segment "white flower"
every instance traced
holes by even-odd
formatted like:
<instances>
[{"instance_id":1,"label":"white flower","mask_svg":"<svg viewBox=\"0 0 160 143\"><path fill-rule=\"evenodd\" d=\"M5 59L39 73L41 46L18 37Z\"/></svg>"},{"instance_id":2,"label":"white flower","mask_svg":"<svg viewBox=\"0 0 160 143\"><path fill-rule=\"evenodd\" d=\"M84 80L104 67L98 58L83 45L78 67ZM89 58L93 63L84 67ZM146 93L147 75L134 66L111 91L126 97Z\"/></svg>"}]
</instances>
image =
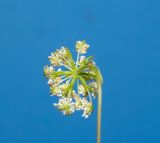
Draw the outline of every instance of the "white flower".
<instances>
[{"instance_id":1,"label":"white flower","mask_svg":"<svg viewBox=\"0 0 160 143\"><path fill-rule=\"evenodd\" d=\"M61 77L58 77L54 79L54 83L57 85L62 81Z\"/></svg>"},{"instance_id":2,"label":"white flower","mask_svg":"<svg viewBox=\"0 0 160 143\"><path fill-rule=\"evenodd\" d=\"M61 64L61 60L59 58L58 60L57 53L56 51L55 53L51 53L51 56L48 57L52 65L53 64L55 66L59 66Z\"/></svg>"},{"instance_id":3,"label":"white flower","mask_svg":"<svg viewBox=\"0 0 160 143\"><path fill-rule=\"evenodd\" d=\"M92 103L88 102L87 99L84 98L81 100L82 104L83 114L82 115L83 117L88 118L91 113L92 113L93 109Z\"/></svg>"},{"instance_id":4,"label":"white flower","mask_svg":"<svg viewBox=\"0 0 160 143\"><path fill-rule=\"evenodd\" d=\"M54 70L54 67L53 66L49 66L49 70L52 71Z\"/></svg>"},{"instance_id":5,"label":"white flower","mask_svg":"<svg viewBox=\"0 0 160 143\"><path fill-rule=\"evenodd\" d=\"M67 52L65 47L61 47L61 49L59 51L59 55L63 56L67 55Z\"/></svg>"},{"instance_id":6,"label":"white flower","mask_svg":"<svg viewBox=\"0 0 160 143\"><path fill-rule=\"evenodd\" d=\"M50 79L49 78L48 83L49 85L53 85L54 81Z\"/></svg>"},{"instance_id":7,"label":"white flower","mask_svg":"<svg viewBox=\"0 0 160 143\"><path fill-rule=\"evenodd\" d=\"M62 66L67 65L68 67L68 63L70 60L71 56L68 51L67 48L63 47L59 48L61 49L56 50L56 52L50 54L52 55L48 57L52 65L53 64L55 66Z\"/></svg>"},{"instance_id":8,"label":"white flower","mask_svg":"<svg viewBox=\"0 0 160 143\"><path fill-rule=\"evenodd\" d=\"M65 47L62 47L54 52L48 57L50 61L51 65L52 66L48 66L44 67L44 75L47 77L51 95L55 95L59 97L59 99L58 103L54 103L53 105L57 107L64 115L72 114L75 110L82 110L83 112L82 116L86 118L92 113L93 109L92 102L92 98L97 96L98 94L98 90L99 86L97 86L97 82L101 82L101 77L100 73L98 69L93 61L93 56L90 56L86 58L84 55L89 47L89 45L84 41L77 41L75 46L76 46L77 55L76 62L75 62L69 49Z\"/></svg>"},{"instance_id":9,"label":"white flower","mask_svg":"<svg viewBox=\"0 0 160 143\"><path fill-rule=\"evenodd\" d=\"M87 50L89 47L89 45L84 41L77 41L76 44L76 48L77 52L79 52L81 54L85 54Z\"/></svg>"},{"instance_id":10,"label":"white flower","mask_svg":"<svg viewBox=\"0 0 160 143\"><path fill-rule=\"evenodd\" d=\"M76 110L82 110L82 105L81 98L77 95L74 96L75 101L74 105Z\"/></svg>"},{"instance_id":11,"label":"white flower","mask_svg":"<svg viewBox=\"0 0 160 143\"><path fill-rule=\"evenodd\" d=\"M44 73L45 75L49 75L53 73L54 71L54 67L52 66L48 66L48 65L44 67Z\"/></svg>"},{"instance_id":12,"label":"white flower","mask_svg":"<svg viewBox=\"0 0 160 143\"><path fill-rule=\"evenodd\" d=\"M61 96L62 92L60 88L59 87L59 86L52 85L50 88L50 91L52 95L54 95Z\"/></svg>"},{"instance_id":13,"label":"white flower","mask_svg":"<svg viewBox=\"0 0 160 143\"><path fill-rule=\"evenodd\" d=\"M73 103L71 98L63 98L59 99L59 100L58 104L54 103L54 107L55 105L59 110L63 112L64 115L72 114L75 110L74 105L74 103Z\"/></svg>"},{"instance_id":14,"label":"white flower","mask_svg":"<svg viewBox=\"0 0 160 143\"><path fill-rule=\"evenodd\" d=\"M59 89L60 88L62 93L64 93L64 92L67 88L68 87L68 83L66 81L66 83L59 85Z\"/></svg>"},{"instance_id":15,"label":"white flower","mask_svg":"<svg viewBox=\"0 0 160 143\"><path fill-rule=\"evenodd\" d=\"M79 87L78 91L79 89L79 94L85 95L86 93L85 87L81 84L80 83Z\"/></svg>"}]
</instances>

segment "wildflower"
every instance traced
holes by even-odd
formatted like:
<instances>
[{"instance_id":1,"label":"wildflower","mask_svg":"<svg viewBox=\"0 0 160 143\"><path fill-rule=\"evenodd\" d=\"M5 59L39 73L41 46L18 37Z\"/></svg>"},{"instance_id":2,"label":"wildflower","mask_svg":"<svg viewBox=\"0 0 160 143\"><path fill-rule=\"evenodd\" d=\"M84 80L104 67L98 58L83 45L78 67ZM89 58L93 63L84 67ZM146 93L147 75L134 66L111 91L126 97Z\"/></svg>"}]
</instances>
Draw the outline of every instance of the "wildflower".
<instances>
[{"instance_id":1,"label":"wildflower","mask_svg":"<svg viewBox=\"0 0 160 143\"><path fill-rule=\"evenodd\" d=\"M60 90L61 88L61 93L64 93L68 86L68 83L64 83L64 84L59 85Z\"/></svg>"},{"instance_id":2,"label":"wildflower","mask_svg":"<svg viewBox=\"0 0 160 143\"><path fill-rule=\"evenodd\" d=\"M75 111L74 104L74 102L73 104L71 97L70 99L66 98L63 98L59 99L58 105L56 102L54 105L55 106L61 111L62 111L64 115L68 115L73 113Z\"/></svg>"},{"instance_id":3,"label":"wildflower","mask_svg":"<svg viewBox=\"0 0 160 143\"><path fill-rule=\"evenodd\" d=\"M56 77L54 80L55 85L56 84L58 84L62 81L61 77Z\"/></svg>"},{"instance_id":4,"label":"wildflower","mask_svg":"<svg viewBox=\"0 0 160 143\"><path fill-rule=\"evenodd\" d=\"M85 95L86 94L86 90L84 86L82 84L80 85L79 86L79 94Z\"/></svg>"},{"instance_id":5,"label":"wildflower","mask_svg":"<svg viewBox=\"0 0 160 143\"><path fill-rule=\"evenodd\" d=\"M82 103L83 115L82 116L86 118L88 118L88 116L92 113L93 109L92 103L88 102L84 97L81 101Z\"/></svg>"},{"instance_id":6,"label":"wildflower","mask_svg":"<svg viewBox=\"0 0 160 143\"><path fill-rule=\"evenodd\" d=\"M81 98L77 95L75 96L74 97L75 101L74 105L76 110L82 110L82 105Z\"/></svg>"},{"instance_id":7,"label":"wildflower","mask_svg":"<svg viewBox=\"0 0 160 143\"><path fill-rule=\"evenodd\" d=\"M76 48L77 52L79 52L81 54L87 53L86 52L89 47L89 45L84 41L77 41L76 44Z\"/></svg>"},{"instance_id":8,"label":"wildflower","mask_svg":"<svg viewBox=\"0 0 160 143\"><path fill-rule=\"evenodd\" d=\"M96 97L100 88L100 84L102 80L100 72L93 61L93 57L92 56L86 57L82 54L86 53L89 46L85 41L77 41L76 44L77 58L76 63L74 60L68 48L64 47L62 47L54 52L48 57L50 61L51 65L52 66L45 66L44 69L44 74L47 78L48 80L48 84L50 87L50 91L51 95L56 95L59 99L58 103L53 104L57 107L58 111L59 110L65 115L69 115L73 113L77 110L83 111L83 112L82 116L87 119L92 112L93 110L92 96Z\"/></svg>"},{"instance_id":9,"label":"wildflower","mask_svg":"<svg viewBox=\"0 0 160 143\"><path fill-rule=\"evenodd\" d=\"M48 65L44 67L44 74L47 76L53 73L54 71L54 67L52 66L48 66Z\"/></svg>"},{"instance_id":10,"label":"wildflower","mask_svg":"<svg viewBox=\"0 0 160 143\"><path fill-rule=\"evenodd\" d=\"M58 51L60 56L67 56L67 52L65 47L61 47L61 49L60 50L56 50Z\"/></svg>"},{"instance_id":11,"label":"wildflower","mask_svg":"<svg viewBox=\"0 0 160 143\"><path fill-rule=\"evenodd\" d=\"M54 81L51 79L48 80L48 85L51 85L49 86L53 85Z\"/></svg>"},{"instance_id":12,"label":"wildflower","mask_svg":"<svg viewBox=\"0 0 160 143\"><path fill-rule=\"evenodd\" d=\"M51 56L48 57L52 65L53 64L55 66L60 66L61 64L61 60L57 58L59 57L56 56L56 53L51 53Z\"/></svg>"},{"instance_id":13,"label":"wildflower","mask_svg":"<svg viewBox=\"0 0 160 143\"><path fill-rule=\"evenodd\" d=\"M50 91L51 95L55 95L60 96L62 95L62 91L59 86L52 85L50 88Z\"/></svg>"}]
</instances>

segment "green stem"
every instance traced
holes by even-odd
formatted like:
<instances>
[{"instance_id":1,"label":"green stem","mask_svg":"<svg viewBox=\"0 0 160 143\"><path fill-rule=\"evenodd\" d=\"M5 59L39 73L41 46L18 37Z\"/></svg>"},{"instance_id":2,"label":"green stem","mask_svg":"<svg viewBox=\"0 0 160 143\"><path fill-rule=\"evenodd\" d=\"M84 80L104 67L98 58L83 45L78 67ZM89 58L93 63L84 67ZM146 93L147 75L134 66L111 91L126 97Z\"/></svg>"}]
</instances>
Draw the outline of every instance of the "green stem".
<instances>
[{"instance_id":1,"label":"green stem","mask_svg":"<svg viewBox=\"0 0 160 143\"><path fill-rule=\"evenodd\" d=\"M98 104L97 117L97 143L100 143L101 141L101 119L102 105L102 91L101 86L99 86L99 90L98 99ZM100 82L99 84L101 84Z\"/></svg>"},{"instance_id":2,"label":"green stem","mask_svg":"<svg viewBox=\"0 0 160 143\"><path fill-rule=\"evenodd\" d=\"M69 76L73 73L70 71L56 71L55 73L54 71L52 75L54 76L58 76L56 77L63 75Z\"/></svg>"},{"instance_id":3,"label":"green stem","mask_svg":"<svg viewBox=\"0 0 160 143\"><path fill-rule=\"evenodd\" d=\"M68 96L67 95L70 89L71 90L72 89L76 80L76 77L74 76L71 81L69 85L65 90L64 92L64 96Z\"/></svg>"}]
</instances>

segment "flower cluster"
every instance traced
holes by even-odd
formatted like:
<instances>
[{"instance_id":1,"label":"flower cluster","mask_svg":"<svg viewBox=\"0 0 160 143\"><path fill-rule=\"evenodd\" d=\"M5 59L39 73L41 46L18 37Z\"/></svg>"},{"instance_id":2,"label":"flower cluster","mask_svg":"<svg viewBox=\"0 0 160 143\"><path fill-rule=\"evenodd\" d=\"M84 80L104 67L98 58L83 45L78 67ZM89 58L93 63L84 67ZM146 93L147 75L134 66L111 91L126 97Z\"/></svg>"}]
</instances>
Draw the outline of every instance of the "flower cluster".
<instances>
[{"instance_id":1,"label":"flower cluster","mask_svg":"<svg viewBox=\"0 0 160 143\"><path fill-rule=\"evenodd\" d=\"M84 41L77 41L76 44L76 51L80 53L81 54L85 54L87 50L89 47L89 45Z\"/></svg>"},{"instance_id":2,"label":"flower cluster","mask_svg":"<svg viewBox=\"0 0 160 143\"><path fill-rule=\"evenodd\" d=\"M54 103L54 107L55 106L60 110L62 111L64 115L67 115L73 113L75 110L74 103L72 102L72 98L63 98L59 99L58 105L57 103Z\"/></svg>"},{"instance_id":3,"label":"flower cluster","mask_svg":"<svg viewBox=\"0 0 160 143\"><path fill-rule=\"evenodd\" d=\"M61 47L61 49L57 49L57 51L53 53L50 54L52 55L48 57L50 61L53 66L64 66L69 68L72 64L74 64L70 53L68 49L64 47Z\"/></svg>"},{"instance_id":4,"label":"flower cluster","mask_svg":"<svg viewBox=\"0 0 160 143\"><path fill-rule=\"evenodd\" d=\"M77 110L82 110L83 112L82 116L86 118L88 118L88 117L91 113L94 110L92 110L93 108L92 103L88 102L86 98L81 98L77 95L76 94L74 98L61 98L60 98L58 103L54 103L53 105L57 107L60 111L62 111L64 115L68 115L73 113ZM74 102L73 100L74 99Z\"/></svg>"},{"instance_id":5,"label":"flower cluster","mask_svg":"<svg viewBox=\"0 0 160 143\"><path fill-rule=\"evenodd\" d=\"M60 98L59 99L58 103L57 103L52 104L65 115L69 115L73 113L78 110L79 110L83 111L82 116L86 118L91 114L93 110L92 97L94 97L95 98L98 94L98 88L99 88L97 83L99 79L102 80L100 73L98 69L93 61L93 57L91 56L86 58L84 55L89 47L89 45L84 41L77 41L76 44L77 58L75 62L74 60L71 53L68 48L63 47L59 49L54 52L48 57L50 61L51 65L49 67L48 65L44 67L44 74L48 80L48 84L50 87L50 92L52 96L56 96Z\"/></svg>"}]
</instances>

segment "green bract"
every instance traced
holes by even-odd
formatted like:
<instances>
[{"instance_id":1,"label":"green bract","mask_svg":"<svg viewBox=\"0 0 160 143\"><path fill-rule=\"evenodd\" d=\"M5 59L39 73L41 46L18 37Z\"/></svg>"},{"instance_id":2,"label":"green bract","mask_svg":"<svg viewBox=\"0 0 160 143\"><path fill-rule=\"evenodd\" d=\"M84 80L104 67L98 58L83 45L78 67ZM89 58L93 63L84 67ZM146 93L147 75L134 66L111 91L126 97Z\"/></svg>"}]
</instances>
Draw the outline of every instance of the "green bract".
<instances>
[{"instance_id":1,"label":"green bract","mask_svg":"<svg viewBox=\"0 0 160 143\"><path fill-rule=\"evenodd\" d=\"M100 72L97 66L96 66L92 56L86 57L84 55L89 47L89 45L84 41L77 41L75 46L76 48L77 54L77 58L75 62L74 60L71 53L68 48L64 47L62 47L50 55L49 58L51 64L49 67L48 65L44 67L44 74L48 80L48 83L50 87L50 91L51 95L55 95L59 98L59 102L54 104L59 110L63 112L64 115L68 115L73 113L77 110L82 110L83 112L82 116L86 118L90 115L93 110L92 97L96 97L99 93L101 89L102 77Z\"/></svg>"}]
</instances>

